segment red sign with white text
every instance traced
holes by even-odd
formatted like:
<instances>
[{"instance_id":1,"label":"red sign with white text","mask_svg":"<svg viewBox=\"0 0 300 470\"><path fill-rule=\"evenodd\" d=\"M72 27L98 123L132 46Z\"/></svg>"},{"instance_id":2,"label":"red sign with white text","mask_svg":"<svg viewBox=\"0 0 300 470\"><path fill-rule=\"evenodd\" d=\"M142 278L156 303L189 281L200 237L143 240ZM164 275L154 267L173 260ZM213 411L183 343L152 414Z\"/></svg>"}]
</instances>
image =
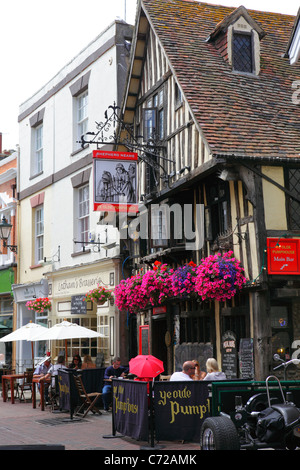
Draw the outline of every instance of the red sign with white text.
<instances>
[{"instance_id":1,"label":"red sign with white text","mask_svg":"<svg viewBox=\"0 0 300 470\"><path fill-rule=\"evenodd\" d=\"M267 238L268 267L268 274L282 274L287 275L296 274L300 274L300 239L274 238Z\"/></svg>"}]
</instances>

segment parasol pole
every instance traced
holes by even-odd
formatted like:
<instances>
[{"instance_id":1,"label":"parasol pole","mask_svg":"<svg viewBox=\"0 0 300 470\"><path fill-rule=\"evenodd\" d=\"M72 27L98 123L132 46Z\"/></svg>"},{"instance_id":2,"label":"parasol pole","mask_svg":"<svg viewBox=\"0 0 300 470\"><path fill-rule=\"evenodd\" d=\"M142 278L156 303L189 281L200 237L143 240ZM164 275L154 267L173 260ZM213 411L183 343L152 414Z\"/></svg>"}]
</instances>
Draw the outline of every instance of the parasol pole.
<instances>
[{"instance_id":1,"label":"parasol pole","mask_svg":"<svg viewBox=\"0 0 300 470\"><path fill-rule=\"evenodd\" d=\"M65 339L65 364L67 364L68 358L67 343L67 339Z\"/></svg>"}]
</instances>

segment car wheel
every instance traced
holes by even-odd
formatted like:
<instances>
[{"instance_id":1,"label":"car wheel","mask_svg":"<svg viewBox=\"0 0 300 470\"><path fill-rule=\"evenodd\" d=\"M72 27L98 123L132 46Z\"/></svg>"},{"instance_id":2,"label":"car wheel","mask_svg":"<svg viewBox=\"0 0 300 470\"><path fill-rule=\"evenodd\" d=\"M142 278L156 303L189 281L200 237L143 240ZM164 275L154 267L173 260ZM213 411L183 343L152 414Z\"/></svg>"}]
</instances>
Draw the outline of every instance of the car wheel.
<instances>
[{"instance_id":1,"label":"car wheel","mask_svg":"<svg viewBox=\"0 0 300 470\"><path fill-rule=\"evenodd\" d=\"M205 420L203 424L201 429L200 442L200 448L203 450L239 450L240 446L238 434L235 426L232 421L228 418L224 416L219 416L217 417L210 417Z\"/></svg>"}]
</instances>

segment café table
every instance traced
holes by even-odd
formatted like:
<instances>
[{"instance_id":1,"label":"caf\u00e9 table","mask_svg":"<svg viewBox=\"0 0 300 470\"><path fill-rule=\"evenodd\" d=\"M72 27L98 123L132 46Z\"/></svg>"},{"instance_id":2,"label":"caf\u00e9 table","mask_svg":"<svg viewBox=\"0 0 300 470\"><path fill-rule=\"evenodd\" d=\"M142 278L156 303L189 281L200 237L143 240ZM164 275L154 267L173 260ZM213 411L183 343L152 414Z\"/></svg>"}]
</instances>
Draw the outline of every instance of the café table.
<instances>
[{"instance_id":1,"label":"caf\u00e9 table","mask_svg":"<svg viewBox=\"0 0 300 470\"><path fill-rule=\"evenodd\" d=\"M44 411L45 407L45 394L44 396L45 383L50 383L51 379L52 378L46 379L44 379L40 380L42 376L34 376L32 380L32 402L33 408L36 408L36 385L40 385L40 391L39 389L40 395L40 401L41 411Z\"/></svg>"},{"instance_id":2,"label":"caf\u00e9 table","mask_svg":"<svg viewBox=\"0 0 300 470\"><path fill-rule=\"evenodd\" d=\"M2 392L3 402L6 402L7 398L6 387L6 382L10 382L11 396L11 403L14 404L14 383L16 379L24 379L25 377L25 373L22 373L18 374L12 374L2 375Z\"/></svg>"}]
</instances>

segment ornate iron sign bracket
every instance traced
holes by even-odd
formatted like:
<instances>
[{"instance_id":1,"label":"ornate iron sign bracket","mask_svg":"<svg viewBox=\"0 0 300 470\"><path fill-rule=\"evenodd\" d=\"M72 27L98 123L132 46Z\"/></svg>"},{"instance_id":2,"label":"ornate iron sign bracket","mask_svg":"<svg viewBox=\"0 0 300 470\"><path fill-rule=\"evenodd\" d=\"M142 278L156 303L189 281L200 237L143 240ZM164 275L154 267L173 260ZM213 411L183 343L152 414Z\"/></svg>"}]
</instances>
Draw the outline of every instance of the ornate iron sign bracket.
<instances>
[{"instance_id":1,"label":"ornate iron sign bracket","mask_svg":"<svg viewBox=\"0 0 300 470\"><path fill-rule=\"evenodd\" d=\"M129 151L138 153L138 159L144 162L152 168L154 176L156 177L155 173L158 172L161 179L169 186L169 181L170 175L168 170L164 167L163 162L170 162L174 170L170 174L175 174L175 161L166 157L161 153L165 152L165 146L161 145L155 136L155 131L152 138L145 143L142 136L135 136L133 130L133 126L124 123L123 118L118 112L120 109L115 103L109 106L104 115L104 121L96 122L97 132L88 132L82 135L80 142L83 149L88 144L96 145L98 150L101 145L125 146ZM121 141L120 136L121 131L126 135Z\"/></svg>"}]
</instances>

